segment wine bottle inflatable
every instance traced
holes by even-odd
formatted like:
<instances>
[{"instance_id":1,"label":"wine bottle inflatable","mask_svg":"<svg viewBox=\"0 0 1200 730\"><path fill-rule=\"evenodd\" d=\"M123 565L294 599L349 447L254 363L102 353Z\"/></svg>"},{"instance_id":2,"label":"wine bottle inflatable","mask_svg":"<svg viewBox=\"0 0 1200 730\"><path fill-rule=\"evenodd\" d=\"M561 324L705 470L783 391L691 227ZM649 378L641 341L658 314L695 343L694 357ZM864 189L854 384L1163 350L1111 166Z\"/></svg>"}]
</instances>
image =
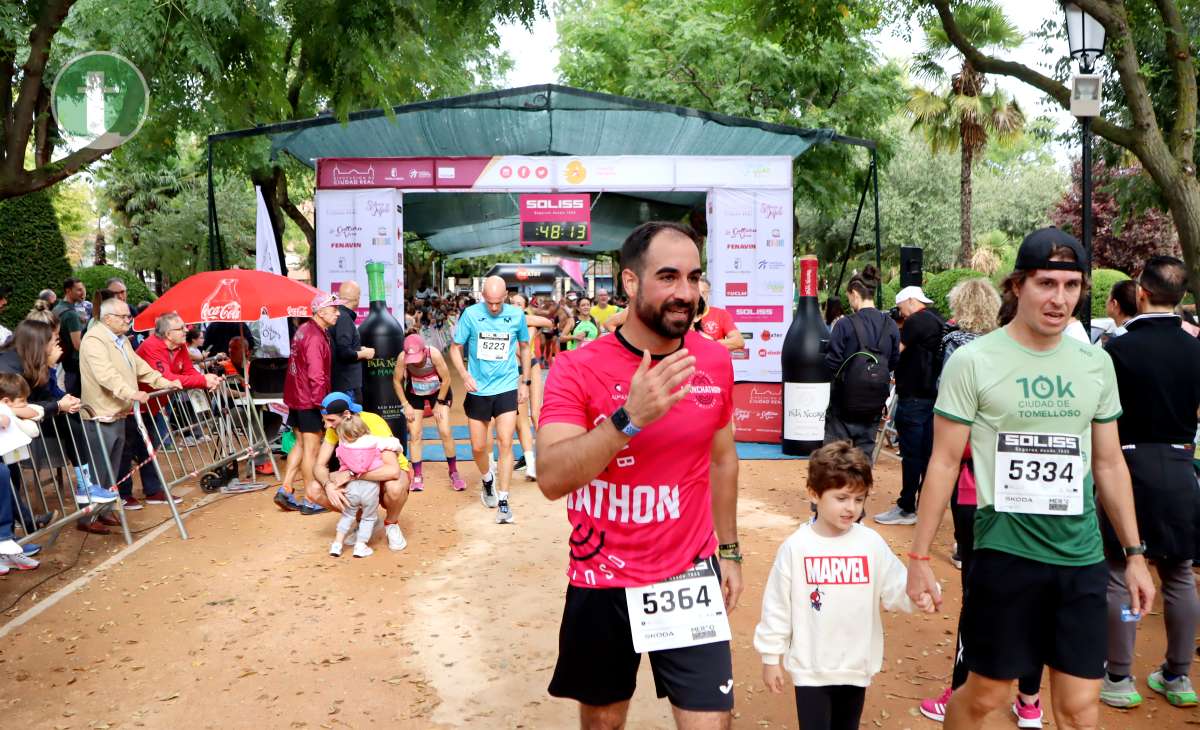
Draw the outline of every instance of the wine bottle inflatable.
<instances>
[{"instance_id":1,"label":"wine bottle inflatable","mask_svg":"<svg viewBox=\"0 0 1200 730\"><path fill-rule=\"evenodd\" d=\"M799 294L797 310L784 340L781 356L783 382L783 421L782 450L785 455L807 456L823 444L825 415L830 399L830 384L824 361L830 335L829 330L820 314L817 296L818 262L815 256L803 256L800 260Z\"/></svg>"},{"instance_id":2,"label":"wine bottle inflatable","mask_svg":"<svg viewBox=\"0 0 1200 730\"><path fill-rule=\"evenodd\" d=\"M393 372L398 359L403 351L404 329L392 314L388 311L385 292L385 264L381 262L371 262L366 265L369 288L369 313L359 328L362 346L374 348L374 357L365 361L363 376L363 405L366 410L382 417L402 444L407 448L407 424L401 402L393 387Z\"/></svg>"}]
</instances>

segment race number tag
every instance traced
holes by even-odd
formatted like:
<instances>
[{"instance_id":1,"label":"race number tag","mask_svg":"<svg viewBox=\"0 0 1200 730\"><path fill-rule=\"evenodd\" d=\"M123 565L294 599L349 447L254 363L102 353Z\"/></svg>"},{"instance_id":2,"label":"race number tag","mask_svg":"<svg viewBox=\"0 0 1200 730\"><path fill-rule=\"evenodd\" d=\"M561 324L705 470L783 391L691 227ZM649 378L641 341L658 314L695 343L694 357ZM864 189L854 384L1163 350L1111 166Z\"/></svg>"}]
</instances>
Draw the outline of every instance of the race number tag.
<instances>
[{"instance_id":1,"label":"race number tag","mask_svg":"<svg viewBox=\"0 0 1200 730\"><path fill-rule=\"evenodd\" d=\"M440 390L441 383L440 380L410 380L412 392L417 395L429 395Z\"/></svg>"},{"instance_id":2,"label":"race number tag","mask_svg":"<svg viewBox=\"0 0 1200 730\"><path fill-rule=\"evenodd\" d=\"M1000 432L997 437L995 483L995 510L999 512L1051 515L1079 515L1083 513L1084 475L1080 437L1075 435L1016 432Z\"/></svg>"},{"instance_id":3,"label":"race number tag","mask_svg":"<svg viewBox=\"0 0 1200 730\"><path fill-rule=\"evenodd\" d=\"M476 352L476 358L481 361L503 361L508 360L511 335L510 333L482 331L478 334Z\"/></svg>"},{"instance_id":4,"label":"race number tag","mask_svg":"<svg viewBox=\"0 0 1200 730\"><path fill-rule=\"evenodd\" d=\"M711 558L696 562L691 568L674 577L649 586L625 589L634 648L639 653L692 646L730 640L731 635L720 586Z\"/></svg>"}]
</instances>

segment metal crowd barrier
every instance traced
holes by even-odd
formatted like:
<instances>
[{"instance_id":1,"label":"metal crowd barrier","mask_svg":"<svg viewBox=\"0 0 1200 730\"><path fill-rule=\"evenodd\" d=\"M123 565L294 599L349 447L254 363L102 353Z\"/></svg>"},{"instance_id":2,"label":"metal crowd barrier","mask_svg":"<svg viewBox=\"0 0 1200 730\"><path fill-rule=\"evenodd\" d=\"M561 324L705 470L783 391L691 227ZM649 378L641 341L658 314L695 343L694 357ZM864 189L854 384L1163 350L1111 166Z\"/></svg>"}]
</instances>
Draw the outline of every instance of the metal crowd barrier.
<instances>
[{"instance_id":1,"label":"metal crowd barrier","mask_svg":"<svg viewBox=\"0 0 1200 730\"><path fill-rule=\"evenodd\" d=\"M14 523L24 534L17 542L54 541L59 531L71 522L92 517L109 509L118 516L126 543L133 542L121 499L105 504L79 504L75 498L82 478L90 475L92 482L114 490L141 468L153 469L169 498L167 502L182 539L189 537L170 491L188 480L197 479L203 491L218 491L238 476L239 464L245 462L252 482L255 457L265 455L276 465L260 419L240 377L224 377L216 389L163 390L151 393L147 407L136 403L132 417L149 459L133 460L132 469L112 479L116 471L95 422L79 418L85 413L90 418L94 412L86 405L79 414L62 414L39 423L39 435L28 449L28 457L9 467L13 478L11 498L15 500ZM40 521L31 506L42 509Z\"/></svg>"}]
</instances>

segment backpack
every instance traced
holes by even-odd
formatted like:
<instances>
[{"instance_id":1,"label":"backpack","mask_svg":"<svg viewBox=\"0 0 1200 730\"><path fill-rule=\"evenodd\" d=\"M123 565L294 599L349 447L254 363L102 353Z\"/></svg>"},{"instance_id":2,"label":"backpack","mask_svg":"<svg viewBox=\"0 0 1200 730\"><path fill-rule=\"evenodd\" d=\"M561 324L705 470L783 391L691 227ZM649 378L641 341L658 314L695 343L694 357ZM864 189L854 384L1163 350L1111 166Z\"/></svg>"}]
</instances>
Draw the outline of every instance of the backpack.
<instances>
[{"instance_id":1,"label":"backpack","mask_svg":"<svg viewBox=\"0 0 1200 730\"><path fill-rule=\"evenodd\" d=\"M858 349L843 362L834 377L834 403L837 413L848 422L863 422L878 418L889 396L891 379L887 359L882 355L889 332L886 326L881 326L878 340L873 347L864 345L866 334L860 316L856 313L846 317L855 331Z\"/></svg>"}]
</instances>

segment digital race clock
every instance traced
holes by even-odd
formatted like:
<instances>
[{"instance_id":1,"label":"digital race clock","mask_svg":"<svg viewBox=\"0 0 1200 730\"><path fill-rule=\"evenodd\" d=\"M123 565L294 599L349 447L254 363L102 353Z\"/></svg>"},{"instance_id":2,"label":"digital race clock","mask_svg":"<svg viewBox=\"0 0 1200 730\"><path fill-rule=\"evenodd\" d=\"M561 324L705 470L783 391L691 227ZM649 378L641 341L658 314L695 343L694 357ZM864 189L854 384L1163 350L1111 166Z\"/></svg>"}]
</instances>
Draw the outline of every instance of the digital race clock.
<instances>
[{"instance_id":1,"label":"digital race clock","mask_svg":"<svg viewBox=\"0 0 1200 730\"><path fill-rule=\"evenodd\" d=\"M590 194L522 194L519 201L520 241L521 245L543 246L588 245L591 240L590 214L591 210Z\"/></svg>"},{"instance_id":2,"label":"digital race clock","mask_svg":"<svg viewBox=\"0 0 1200 730\"><path fill-rule=\"evenodd\" d=\"M590 239L590 223L584 222L562 221L564 222L526 222L522 223L521 241L538 244L585 245Z\"/></svg>"}]
</instances>

